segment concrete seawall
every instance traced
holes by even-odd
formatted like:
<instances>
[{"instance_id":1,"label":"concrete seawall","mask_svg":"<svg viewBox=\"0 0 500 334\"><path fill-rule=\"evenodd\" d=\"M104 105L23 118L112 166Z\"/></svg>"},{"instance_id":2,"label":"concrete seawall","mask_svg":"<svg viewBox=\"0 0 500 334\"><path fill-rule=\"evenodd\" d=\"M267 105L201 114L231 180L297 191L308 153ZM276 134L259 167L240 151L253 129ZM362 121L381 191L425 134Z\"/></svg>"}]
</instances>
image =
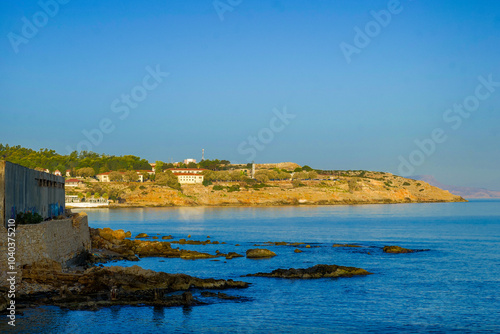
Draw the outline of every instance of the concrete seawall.
<instances>
[{"instance_id":1,"label":"concrete seawall","mask_svg":"<svg viewBox=\"0 0 500 334\"><path fill-rule=\"evenodd\" d=\"M79 213L71 219L52 220L32 225L17 225L15 233L15 260L18 273L20 273L23 266L28 265L47 259L59 262L64 267L68 266L78 259L84 253L90 250L91 246L88 223L88 216L84 213ZM8 252L8 230L1 227L0 232L0 286L5 285L6 281L5 279L6 273L13 270L8 270L7 256Z\"/></svg>"}]
</instances>

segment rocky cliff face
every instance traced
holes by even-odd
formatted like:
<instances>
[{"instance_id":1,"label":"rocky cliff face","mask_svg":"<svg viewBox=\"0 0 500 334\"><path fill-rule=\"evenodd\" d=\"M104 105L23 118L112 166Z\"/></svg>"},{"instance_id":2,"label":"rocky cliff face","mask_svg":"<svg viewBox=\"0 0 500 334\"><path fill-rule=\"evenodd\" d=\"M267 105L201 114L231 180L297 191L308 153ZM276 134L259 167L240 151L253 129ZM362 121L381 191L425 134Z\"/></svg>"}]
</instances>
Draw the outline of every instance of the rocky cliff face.
<instances>
[{"instance_id":1,"label":"rocky cliff face","mask_svg":"<svg viewBox=\"0 0 500 334\"><path fill-rule=\"evenodd\" d=\"M347 172L335 180L277 181L272 181L263 186L250 186L243 182L217 183L223 186L224 190L218 190L212 185L206 187L202 185L183 185L182 192L166 187L157 186L152 183L145 183L139 188L136 184L128 185L124 183L101 184L101 186L120 190L124 201L111 205L118 206L268 206L291 205L316 205L394 203L456 202L465 201L464 199L449 192L433 186L425 182L404 178L387 173L386 172ZM229 186L240 185L240 191L230 191ZM89 189L84 188L79 191L85 192Z\"/></svg>"}]
</instances>

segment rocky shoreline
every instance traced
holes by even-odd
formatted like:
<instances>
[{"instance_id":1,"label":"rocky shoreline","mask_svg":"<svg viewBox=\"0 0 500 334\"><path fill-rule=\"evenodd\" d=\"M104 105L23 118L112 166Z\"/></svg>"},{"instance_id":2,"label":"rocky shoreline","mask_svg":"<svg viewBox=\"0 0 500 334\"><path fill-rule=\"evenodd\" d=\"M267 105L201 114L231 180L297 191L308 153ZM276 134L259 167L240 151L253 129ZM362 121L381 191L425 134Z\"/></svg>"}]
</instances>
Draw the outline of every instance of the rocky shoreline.
<instances>
[{"instance_id":1,"label":"rocky shoreline","mask_svg":"<svg viewBox=\"0 0 500 334\"><path fill-rule=\"evenodd\" d=\"M222 290L247 288L249 283L238 281L219 279L202 279L183 274L171 274L144 269L138 266L134 266L126 268L117 266L105 267L92 267L85 270L74 270L67 272L63 272L61 266L55 262L46 261L23 269L23 284L19 298L21 306L28 307L43 305L52 305L70 309L95 309L115 305L180 306L188 306L206 303L195 298L189 290ZM175 292L182 292L182 294L172 294ZM35 288L39 291L29 291Z\"/></svg>"}]
</instances>

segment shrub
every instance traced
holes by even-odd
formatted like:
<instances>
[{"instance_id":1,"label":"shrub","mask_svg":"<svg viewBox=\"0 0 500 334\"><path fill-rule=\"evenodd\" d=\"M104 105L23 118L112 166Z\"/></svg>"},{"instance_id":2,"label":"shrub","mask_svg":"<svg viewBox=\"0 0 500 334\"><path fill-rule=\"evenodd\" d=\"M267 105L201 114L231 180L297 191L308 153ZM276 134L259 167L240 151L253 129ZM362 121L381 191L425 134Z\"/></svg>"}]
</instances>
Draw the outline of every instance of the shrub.
<instances>
[{"instance_id":1,"label":"shrub","mask_svg":"<svg viewBox=\"0 0 500 334\"><path fill-rule=\"evenodd\" d=\"M36 212L34 213L29 212L25 213L19 212L16 216L16 224L37 224L43 221L44 220L42 216Z\"/></svg>"},{"instance_id":2,"label":"shrub","mask_svg":"<svg viewBox=\"0 0 500 334\"><path fill-rule=\"evenodd\" d=\"M362 188L358 185L358 181L355 179L352 178L348 180L348 185L350 193L351 192L360 190Z\"/></svg>"},{"instance_id":3,"label":"shrub","mask_svg":"<svg viewBox=\"0 0 500 334\"><path fill-rule=\"evenodd\" d=\"M263 183L261 184L256 184L252 185L252 188L257 190L260 189L265 188L270 186L268 185Z\"/></svg>"},{"instance_id":4,"label":"shrub","mask_svg":"<svg viewBox=\"0 0 500 334\"><path fill-rule=\"evenodd\" d=\"M138 187L134 184L130 184L128 188L132 191L133 191Z\"/></svg>"},{"instance_id":5,"label":"shrub","mask_svg":"<svg viewBox=\"0 0 500 334\"><path fill-rule=\"evenodd\" d=\"M220 185L215 185L214 187L213 185L213 190L218 191L220 191L224 189L224 187Z\"/></svg>"},{"instance_id":6,"label":"shrub","mask_svg":"<svg viewBox=\"0 0 500 334\"><path fill-rule=\"evenodd\" d=\"M238 185L233 185L229 187L228 188L228 192L231 192L240 191L240 186Z\"/></svg>"},{"instance_id":7,"label":"shrub","mask_svg":"<svg viewBox=\"0 0 500 334\"><path fill-rule=\"evenodd\" d=\"M403 186L408 186L411 184L409 182L405 182L404 181Z\"/></svg>"},{"instance_id":8,"label":"shrub","mask_svg":"<svg viewBox=\"0 0 500 334\"><path fill-rule=\"evenodd\" d=\"M297 188L298 187L303 187L306 185L302 183L301 184L300 180L293 180L292 183L293 187Z\"/></svg>"},{"instance_id":9,"label":"shrub","mask_svg":"<svg viewBox=\"0 0 500 334\"><path fill-rule=\"evenodd\" d=\"M214 183L210 180L204 179L202 184L206 187L213 184Z\"/></svg>"},{"instance_id":10,"label":"shrub","mask_svg":"<svg viewBox=\"0 0 500 334\"><path fill-rule=\"evenodd\" d=\"M139 189L143 190L147 188L143 185L142 185L138 187L140 188Z\"/></svg>"}]
</instances>

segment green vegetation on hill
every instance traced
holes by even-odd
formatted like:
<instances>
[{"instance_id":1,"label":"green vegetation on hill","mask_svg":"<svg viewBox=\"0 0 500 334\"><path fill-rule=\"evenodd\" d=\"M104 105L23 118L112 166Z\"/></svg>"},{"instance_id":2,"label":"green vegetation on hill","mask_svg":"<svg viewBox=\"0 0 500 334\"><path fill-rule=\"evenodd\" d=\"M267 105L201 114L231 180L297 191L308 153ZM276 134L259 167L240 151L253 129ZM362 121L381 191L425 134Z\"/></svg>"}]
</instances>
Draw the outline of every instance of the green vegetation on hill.
<instances>
[{"instance_id":1,"label":"green vegetation on hill","mask_svg":"<svg viewBox=\"0 0 500 334\"><path fill-rule=\"evenodd\" d=\"M75 170L83 168L92 168L95 174L116 170L152 170L148 161L132 155L118 156L107 155L84 151L79 153L75 151L68 155L60 155L53 150L45 149L41 149L37 151L19 146L14 146L4 145L0 143L0 159L6 160L33 169L37 168L48 169L52 172L58 170L64 173L68 169Z\"/></svg>"}]
</instances>

